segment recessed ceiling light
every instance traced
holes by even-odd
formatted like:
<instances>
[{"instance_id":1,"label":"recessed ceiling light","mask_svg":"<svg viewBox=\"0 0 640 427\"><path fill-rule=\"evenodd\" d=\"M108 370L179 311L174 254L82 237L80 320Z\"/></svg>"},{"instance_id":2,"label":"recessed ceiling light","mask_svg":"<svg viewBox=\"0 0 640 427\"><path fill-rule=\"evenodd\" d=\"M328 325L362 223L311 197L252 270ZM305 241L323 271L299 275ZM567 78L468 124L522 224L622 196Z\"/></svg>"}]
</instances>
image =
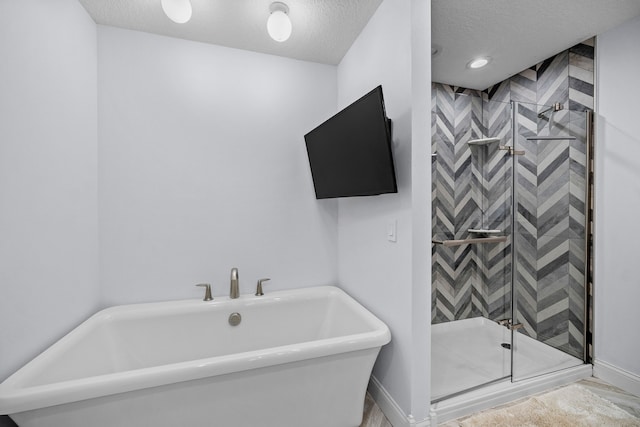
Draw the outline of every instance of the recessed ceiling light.
<instances>
[{"instance_id":1,"label":"recessed ceiling light","mask_svg":"<svg viewBox=\"0 0 640 427\"><path fill-rule=\"evenodd\" d=\"M491 58L487 57L480 57L474 59L467 64L468 68L475 69L481 68L485 66L490 62Z\"/></svg>"}]
</instances>

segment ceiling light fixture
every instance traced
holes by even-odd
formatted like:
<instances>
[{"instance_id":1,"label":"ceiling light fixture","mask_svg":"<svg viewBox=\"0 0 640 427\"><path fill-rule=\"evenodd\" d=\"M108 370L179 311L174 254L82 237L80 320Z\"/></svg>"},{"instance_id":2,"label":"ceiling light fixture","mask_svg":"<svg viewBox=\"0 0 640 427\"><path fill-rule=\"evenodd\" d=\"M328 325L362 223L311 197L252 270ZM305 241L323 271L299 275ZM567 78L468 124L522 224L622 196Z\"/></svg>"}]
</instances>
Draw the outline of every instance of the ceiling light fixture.
<instances>
[{"instance_id":1,"label":"ceiling light fixture","mask_svg":"<svg viewBox=\"0 0 640 427\"><path fill-rule=\"evenodd\" d=\"M171 20L176 23L181 24L188 22L191 18L192 14L192 8L190 0L161 0L161 5L164 12L167 16Z\"/></svg>"},{"instance_id":2,"label":"ceiling light fixture","mask_svg":"<svg viewBox=\"0 0 640 427\"><path fill-rule=\"evenodd\" d=\"M287 5L281 2L273 2L270 7L270 15L267 22L267 29L271 38L279 42L284 42L290 37L292 30L292 24L288 15L289 9Z\"/></svg>"},{"instance_id":3,"label":"ceiling light fixture","mask_svg":"<svg viewBox=\"0 0 640 427\"><path fill-rule=\"evenodd\" d=\"M485 66L490 62L491 58L487 57L481 57L474 59L467 64L468 68L475 69L481 68Z\"/></svg>"}]
</instances>

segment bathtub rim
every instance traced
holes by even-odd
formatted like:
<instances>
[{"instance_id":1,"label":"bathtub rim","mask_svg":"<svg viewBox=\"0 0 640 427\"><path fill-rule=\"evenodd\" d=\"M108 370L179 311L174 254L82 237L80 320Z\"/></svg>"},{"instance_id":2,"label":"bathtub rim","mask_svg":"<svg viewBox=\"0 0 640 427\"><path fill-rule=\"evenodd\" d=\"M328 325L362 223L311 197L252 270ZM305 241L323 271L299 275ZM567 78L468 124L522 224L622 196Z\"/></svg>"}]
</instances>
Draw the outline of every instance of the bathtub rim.
<instances>
[{"instance_id":1,"label":"bathtub rim","mask_svg":"<svg viewBox=\"0 0 640 427\"><path fill-rule=\"evenodd\" d=\"M317 286L290 290L274 291L267 295L258 297L248 294L234 300L224 297L217 297L208 303L198 300L181 300L113 306L99 311L84 321L13 374L0 384L0 415L7 415L52 406L165 385L279 365L355 351L380 348L391 340L391 335L388 326L341 289L334 286ZM371 331L244 352L106 374L41 385L24 386L23 381L29 378L29 370L56 357L61 350L72 344L78 335L121 312L126 313L141 309L152 313L168 308L178 310L217 304L229 304L229 308L246 306L250 301L266 301L287 298L310 298L314 296L334 296L343 300L373 327Z\"/></svg>"}]
</instances>

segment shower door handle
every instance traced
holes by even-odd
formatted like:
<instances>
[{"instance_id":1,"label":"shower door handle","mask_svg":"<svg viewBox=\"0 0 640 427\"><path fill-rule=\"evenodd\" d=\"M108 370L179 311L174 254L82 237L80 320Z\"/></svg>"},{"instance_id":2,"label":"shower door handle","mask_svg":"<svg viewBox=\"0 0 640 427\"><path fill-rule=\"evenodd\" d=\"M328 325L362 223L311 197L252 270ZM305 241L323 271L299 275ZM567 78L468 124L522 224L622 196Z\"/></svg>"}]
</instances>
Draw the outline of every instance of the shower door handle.
<instances>
[{"instance_id":1,"label":"shower door handle","mask_svg":"<svg viewBox=\"0 0 640 427\"><path fill-rule=\"evenodd\" d=\"M501 150L508 151L508 154L512 156L517 155L524 155L526 154L524 150L515 150L514 147L510 146L499 146L499 148L497 149Z\"/></svg>"},{"instance_id":2,"label":"shower door handle","mask_svg":"<svg viewBox=\"0 0 640 427\"><path fill-rule=\"evenodd\" d=\"M516 330L524 327L525 326L521 323L515 324L510 323L513 321L510 319L504 319L496 321L498 324L505 327L510 330Z\"/></svg>"}]
</instances>

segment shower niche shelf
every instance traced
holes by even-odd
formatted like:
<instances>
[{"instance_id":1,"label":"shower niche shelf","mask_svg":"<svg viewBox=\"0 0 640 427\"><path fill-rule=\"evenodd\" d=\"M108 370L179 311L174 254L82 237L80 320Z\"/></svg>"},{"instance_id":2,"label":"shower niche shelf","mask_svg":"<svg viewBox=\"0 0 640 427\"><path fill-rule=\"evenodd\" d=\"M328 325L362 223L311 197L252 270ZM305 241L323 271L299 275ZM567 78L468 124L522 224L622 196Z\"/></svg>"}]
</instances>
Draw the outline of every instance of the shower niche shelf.
<instances>
[{"instance_id":1,"label":"shower niche shelf","mask_svg":"<svg viewBox=\"0 0 640 427\"><path fill-rule=\"evenodd\" d=\"M501 138L489 137L487 138L482 138L469 140L467 143L468 145L477 146L485 146L495 142L499 142Z\"/></svg>"},{"instance_id":2,"label":"shower niche shelf","mask_svg":"<svg viewBox=\"0 0 640 427\"><path fill-rule=\"evenodd\" d=\"M432 244L438 244L442 245L446 247L458 246L468 244L480 244L501 243L507 241L507 236L496 236L492 237L482 237L472 238L457 240L440 240L432 239Z\"/></svg>"},{"instance_id":3,"label":"shower niche shelf","mask_svg":"<svg viewBox=\"0 0 640 427\"><path fill-rule=\"evenodd\" d=\"M476 237L488 237L491 235L496 235L502 233L502 230L496 229L468 229L468 232L472 234Z\"/></svg>"}]
</instances>

